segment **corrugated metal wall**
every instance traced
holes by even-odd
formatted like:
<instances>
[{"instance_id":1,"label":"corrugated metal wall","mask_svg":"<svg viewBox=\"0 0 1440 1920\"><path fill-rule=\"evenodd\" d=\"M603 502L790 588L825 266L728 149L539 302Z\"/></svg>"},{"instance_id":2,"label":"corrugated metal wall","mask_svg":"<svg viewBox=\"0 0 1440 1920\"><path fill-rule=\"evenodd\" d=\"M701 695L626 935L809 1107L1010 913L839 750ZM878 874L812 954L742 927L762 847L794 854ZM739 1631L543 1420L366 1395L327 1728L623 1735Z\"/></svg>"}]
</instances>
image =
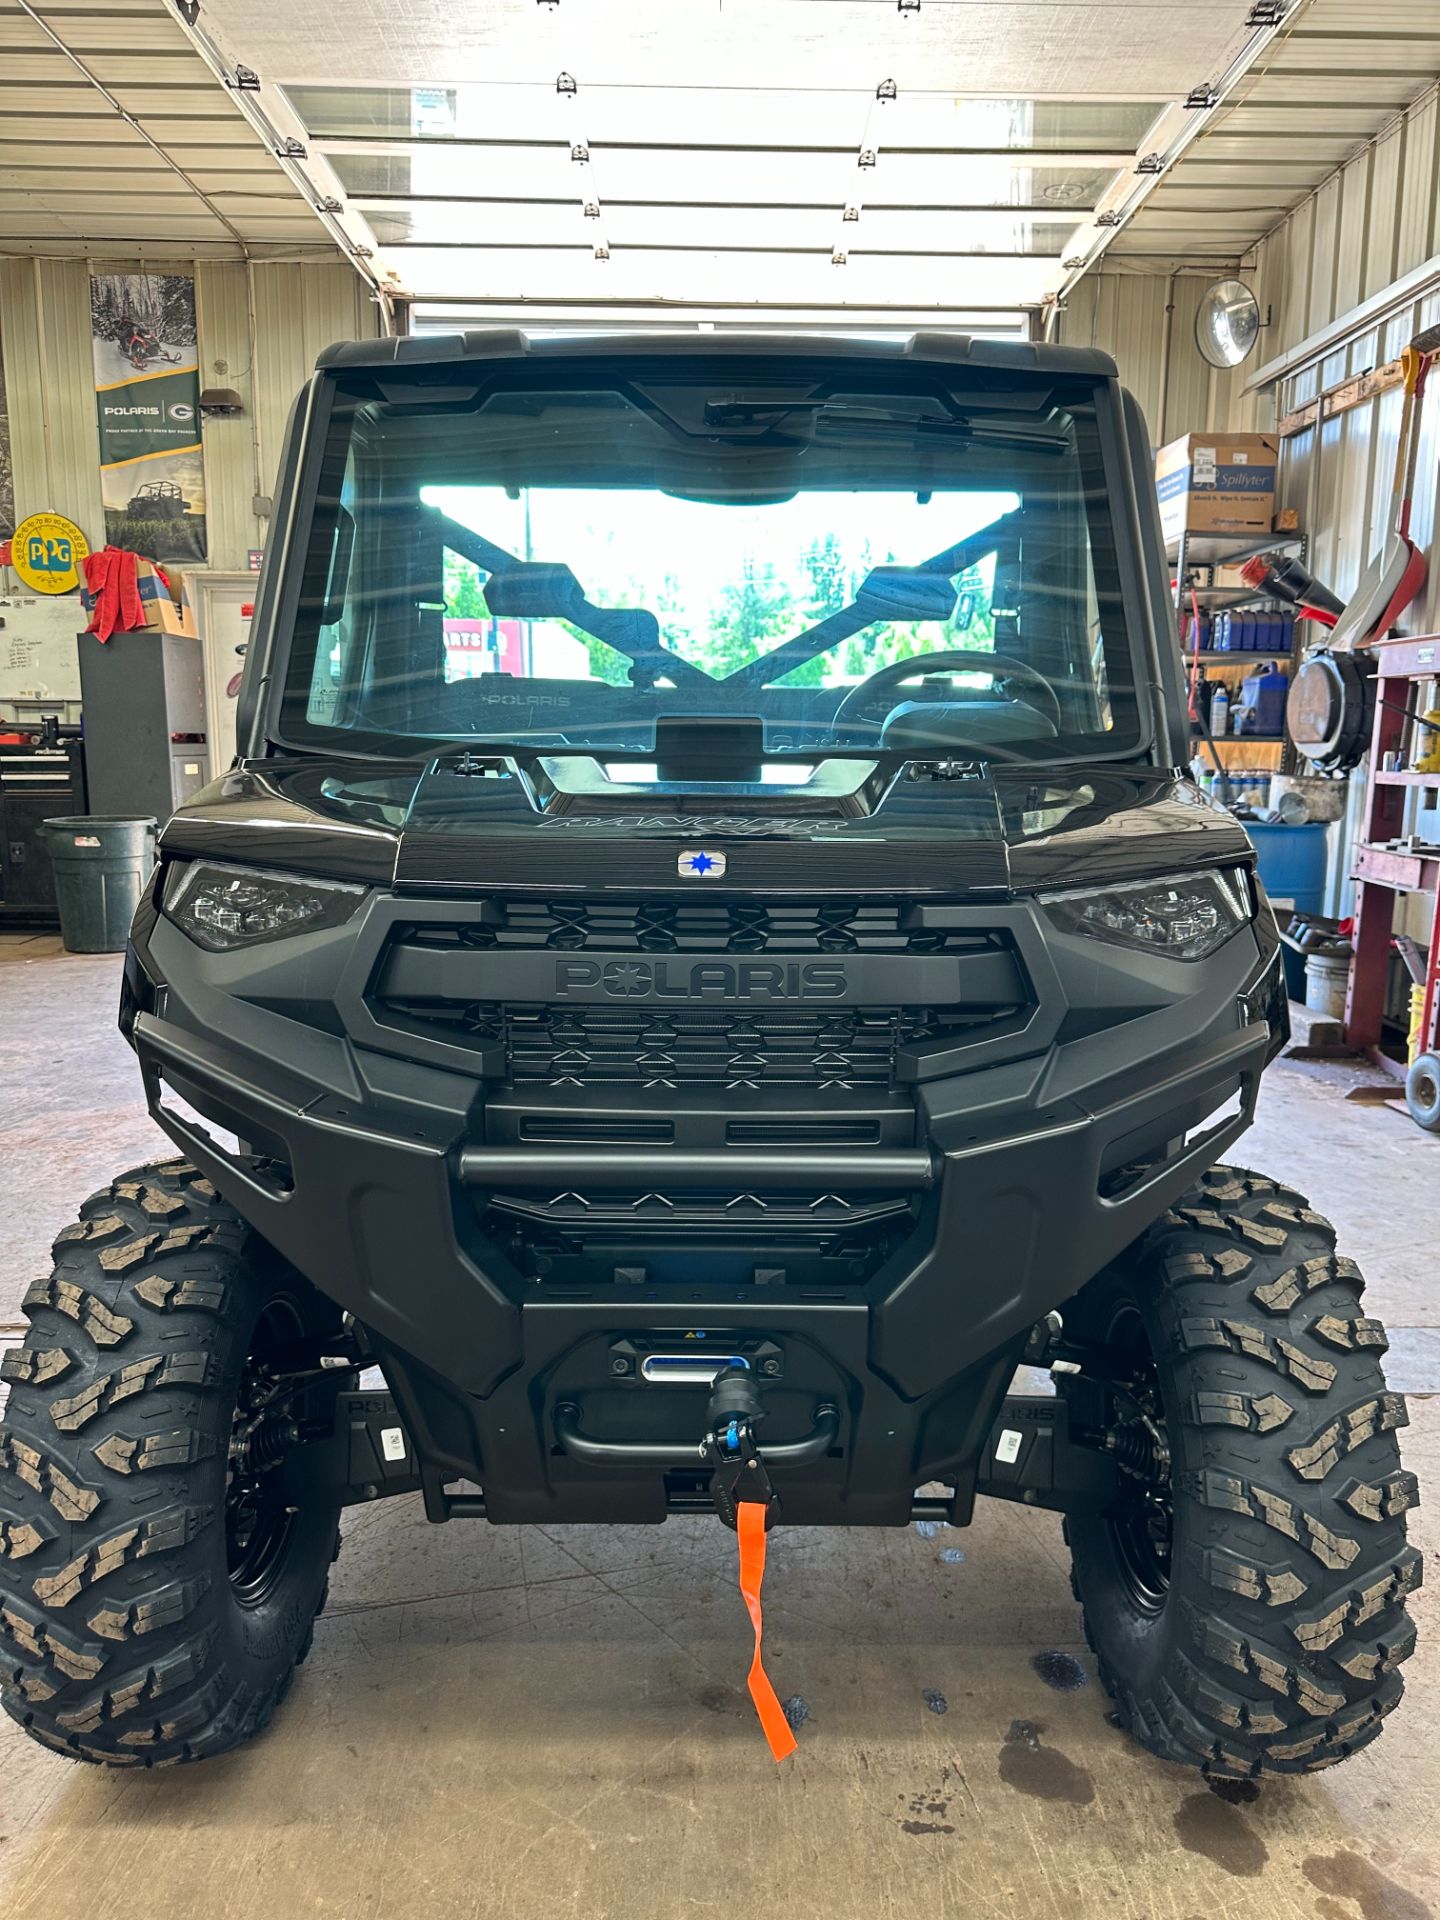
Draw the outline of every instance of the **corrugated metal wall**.
<instances>
[{"instance_id":1,"label":"corrugated metal wall","mask_svg":"<svg viewBox=\"0 0 1440 1920\"><path fill-rule=\"evenodd\" d=\"M89 270L84 260L0 259L0 343L3 347L17 519L47 509L63 512L77 522L92 546L104 545L90 324Z\"/></svg>"},{"instance_id":2,"label":"corrugated metal wall","mask_svg":"<svg viewBox=\"0 0 1440 1920\"><path fill-rule=\"evenodd\" d=\"M1440 109L1434 89L1341 170L1258 248L1255 286L1262 303L1270 302L1276 321L1260 352L1266 362L1296 353L1311 336L1331 328L1334 336L1306 354L1266 397L1279 417L1350 377L1392 360L1419 329L1440 319ZM1392 521L1391 492L1403 395L1395 389L1284 441L1281 466L1281 504L1296 506L1311 536L1310 563L1343 595L1349 592ZM1437 476L1440 471L1440 394L1432 391L1420 438L1412 535L1422 545L1430 544L1435 531ZM1219 393L1216 424L1234 424L1260 397L1244 388L1253 371L1241 368ZM1426 595L1406 616L1414 632L1440 628L1440 571L1435 567ZM1387 304L1386 291L1412 279L1417 283ZM1384 310L1364 312L1372 301Z\"/></svg>"},{"instance_id":3,"label":"corrugated metal wall","mask_svg":"<svg viewBox=\"0 0 1440 1920\"><path fill-rule=\"evenodd\" d=\"M1256 293L1273 307L1276 323L1261 352L1266 361L1294 355L1296 365L1264 394L1243 385L1248 368L1228 377L1217 424L1245 424L1259 407L1280 418L1336 384L1394 359L1420 329L1440 319L1440 113L1434 89L1349 163L1265 241L1258 251ZM1392 502L1403 393L1395 388L1282 441L1279 504L1295 507L1309 535L1308 562L1342 597L1348 594L1394 522ZM1428 586L1403 617L1405 631L1440 630L1440 558L1435 557L1440 466L1440 390L1432 389L1420 426L1411 536L1433 554ZM1328 905L1333 913L1351 911L1355 895L1344 850L1331 872ZM1409 898L1397 923L1421 939L1427 936L1431 909L1423 895ZM1359 831L1364 782L1353 779L1341 848L1348 848ZM1327 329L1330 335L1307 352L1304 342Z\"/></svg>"},{"instance_id":4,"label":"corrugated metal wall","mask_svg":"<svg viewBox=\"0 0 1440 1920\"><path fill-rule=\"evenodd\" d=\"M1193 345L1194 312L1209 274L1177 276L1163 432L1167 438L1199 430L1265 430L1324 390L1395 358L1419 329L1440 321L1440 95L1433 87L1256 245L1246 278L1271 320L1251 361L1227 374L1209 370ZM1396 388L1281 442L1279 505L1297 508L1314 570L1345 597L1393 523L1392 492L1403 394ZM1154 439L1159 437L1166 276L1109 270L1083 280L1061 320L1058 337L1072 344L1095 344L1114 354L1124 378L1144 404ZM1408 632L1440 631L1440 562L1437 494L1440 490L1440 387L1429 393L1419 441L1411 534L1433 557L1428 587L1404 618ZM1329 891L1329 910L1344 913L1354 904L1345 851L1355 833L1364 785L1356 779ZM1424 936L1428 903L1416 897L1407 908L1409 931ZM1257 384L1259 368L1289 358L1293 364L1280 378Z\"/></svg>"},{"instance_id":5,"label":"corrugated metal wall","mask_svg":"<svg viewBox=\"0 0 1440 1920\"><path fill-rule=\"evenodd\" d=\"M1243 274L1271 318L1253 362L1229 374L1211 373L1193 344L1195 305L1214 272L1177 267L1164 426L1166 438L1201 429L1263 430L1294 403L1289 390L1261 392L1249 385L1259 364L1272 362L1440 254L1440 91L1432 87L1253 248L1254 267ZM1071 297L1056 336L1070 344L1096 344L1115 355L1125 379L1142 401L1154 438L1160 438L1160 368L1164 354L1166 274L1113 268L1086 277ZM1359 327L1348 366L1359 369L1376 343ZM1390 350L1394 333L1378 344L1382 359Z\"/></svg>"},{"instance_id":6,"label":"corrugated metal wall","mask_svg":"<svg viewBox=\"0 0 1440 1920\"><path fill-rule=\"evenodd\" d=\"M248 548L264 545L265 523L253 514L253 499L272 492L288 410L321 348L336 339L374 336L379 320L359 278L348 266L203 260L195 263L201 385L234 387L241 395L245 411L237 417L208 419L203 425L210 546L208 566L218 570L244 570ZM104 545L91 347L88 263L82 260L0 259L0 344L3 348L18 518L45 508L74 518L94 546ZM96 264L117 271L131 263L107 260ZM192 263L175 261L171 270L189 271Z\"/></svg>"},{"instance_id":7,"label":"corrugated metal wall","mask_svg":"<svg viewBox=\"0 0 1440 1920\"><path fill-rule=\"evenodd\" d=\"M1214 275L1208 271L1188 270L1169 275L1115 269L1096 272L1082 279L1069 299L1055 336L1066 344L1098 347L1115 357L1123 378L1142 406L1152 441L1158 445L1209 424L1211 371L1194 347L1194 326L1199 297ZM1171 340L1162 406L1161 381L1167 326Z\"/></svg>"},{"instance_id":8,"label":"corrugated metal wall","mask_svg":"<svg viewBox=\"0 0 1440 1920\"><path fill-rule=\"evenodd\" d=\"M1193 343L1194 314L1208 275L1101 272L1082 281L1061 321L1059 337L1072 344L1096 344L1115 355L1123 376L1141 400L1155 440L1206 429L1264 430L1321 391L1394 358L1419 328L1440 319L1440 103L1433 87L1256 246L1254 270L1244 274L1271 317L1254 360L1228 374L1211 373ZM1310 539L1310 561L1341 595L1348 593L1391 522L1391 490L1402 395L1396 388L1284 443L1281 460L1281 505L1297 507ZM1435 533L1437 472L1440 467L1440 392L1433 392L1422 428L1412 535L1426 545ZM1295 353L1312 335L1334 328L1335 338L1276 382L1255 386L1256 369ZM1415 631L1440 628L1440 570L1436 565L1424 600L1411 610L1407 623ZM1345 324L1345 316L1409 277L1422 282L1387 311ZM1166 287L1175 287L1163 422L1159 388L1164 355Z\"/></svg>"}]
</instances>

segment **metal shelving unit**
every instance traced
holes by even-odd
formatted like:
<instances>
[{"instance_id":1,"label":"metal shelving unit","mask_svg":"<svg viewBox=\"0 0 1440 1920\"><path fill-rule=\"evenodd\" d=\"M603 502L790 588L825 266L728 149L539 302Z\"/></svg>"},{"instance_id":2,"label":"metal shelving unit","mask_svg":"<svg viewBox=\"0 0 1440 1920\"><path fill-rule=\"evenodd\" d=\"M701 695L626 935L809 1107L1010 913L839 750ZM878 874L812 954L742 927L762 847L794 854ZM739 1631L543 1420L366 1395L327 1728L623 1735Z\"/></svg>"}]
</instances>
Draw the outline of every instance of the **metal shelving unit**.
<instances>
[{"instance_id":1,"label":"metal shelving unit","mask_svg":"<svg viewBox=\"0 0 1440 1920\"><path fill-rule=\"evenodd\" d=\"M1262 592L1216 584L1216 571L1270 553L1292 553L1303 559L1307 541L1302 533L1260 535L1211 533L1186 530L1166 545L1166 559L1174 571L1174 603L1179 621L1196 606L1207 612L1270 606L1289 612L1291 608ZM1226 764L1250 758L1259 772L1290 771L1294 755L1283 735L1225 735L1213 743ZM1292 677L1302 657L1303 645L1298 622L1287 654L1269 650L1181 649L1184 664L1198 663L1213 668L1249 669L1264 659L1283 660Z\"/></svg>"},{"instance_id":2,"label":"metal shelving unit","mask_svg":"<svg viewBox=\"0 0 1440 1920\"><path fill-rule=\"evenodd\" d=\"M1175 570L1174 598L1178 613L1190 606L1192 591L1199 605L1207 609L1239 608L1283 604L1250 588L1235 588L1217 584L1214 577L1218 568L1241 565L1249 560L1269 553L1294 552L1303 560L1307 538L1301 533L1267 535L1203 533L1186 530L1166 546L1166 560ZM1191 580L1191 574L1207 576Z\"/></svg>"},{"instance_id":3,"label":"metal shelving unit","mask_svg":"<svg viewBox=\"0 0 1440 1920\"><path fill-rule=\"evenodd\" d=\"M1349 979L1345 1016L1345 1042L1399 1077L1403 1070L1379 1049L1388 989L1390 947L1396 901L1401 894L1420 891L1433 893L1437 903L1429 946L1421 1024L1421 1050L1440 1045L1440 844L1403 837L1407 788L1429 788L1440 794L1440 772L1387 771L1382 764L1388 752L1410 756L1412 723L1406 713L1414 701L1417 684L1440 677L1440 634L1382 641L1376 644L1376 703L1361 837L1351 850L1352 872L1356 882L1355 955Z\"/></svg>"}]
</instances>

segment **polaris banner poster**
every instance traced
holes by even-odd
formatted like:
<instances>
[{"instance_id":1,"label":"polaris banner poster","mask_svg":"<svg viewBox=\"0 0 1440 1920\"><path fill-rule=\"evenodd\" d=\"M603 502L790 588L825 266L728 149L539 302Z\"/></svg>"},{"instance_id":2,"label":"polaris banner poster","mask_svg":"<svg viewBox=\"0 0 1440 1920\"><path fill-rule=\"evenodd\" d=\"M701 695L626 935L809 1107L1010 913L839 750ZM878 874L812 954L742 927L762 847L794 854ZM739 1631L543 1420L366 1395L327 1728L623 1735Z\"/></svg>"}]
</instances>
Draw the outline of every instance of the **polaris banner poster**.
<instances>
[{"instance_id":1,"label":"polaris banner poster","mask_svg":"<svg viewBox=\"0 0 1440 1920\"><path fill-rule=\"evenodd\" d=\"M205 494L199 407L199 380L194 279L190 275L157 273L92 274L91 308L103 503L108 542L157 560L195 563L206 558Z\"/></svg>"}]
</instances>

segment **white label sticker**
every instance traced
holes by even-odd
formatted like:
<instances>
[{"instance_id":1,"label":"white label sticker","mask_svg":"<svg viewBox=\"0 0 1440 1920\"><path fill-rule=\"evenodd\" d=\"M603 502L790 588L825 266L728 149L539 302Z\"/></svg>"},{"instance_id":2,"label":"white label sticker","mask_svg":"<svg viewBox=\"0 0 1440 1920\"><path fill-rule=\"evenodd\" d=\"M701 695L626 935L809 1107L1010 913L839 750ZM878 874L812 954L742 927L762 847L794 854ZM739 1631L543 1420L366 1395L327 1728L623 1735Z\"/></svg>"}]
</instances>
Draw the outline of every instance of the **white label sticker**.
<instances>
[{"instance_id":1,"label":"white label sticker","mask_svg":"<svg viewBox=\"0 0 1440 1920\"><path fill-rule=\"evenodd\" d=\"M1198 447L1193 450L1192 477L1193 484L1200 486L1213 486L1216 476L1217 453L1215 448L1204 448Z\"/></svg>"},{"instance_id":2,"label":"white label sticker","mask_svg":"<svg viewBox=\"0 0 1440 1920\"><path fill-rule=\"evenodd\" d=\"M1003 1464L1013 1464L1018 1457L1022 1443L1022 1433L1015 1429L1004 1429L998 1439L995 1448L995 1458Z\"/></svg>"},{"instance_id":3,"label":"white label sticker","mask_svg":"<svg viewBox=\"0 0 1440 1920\"><path fill-rule=\"evenodd\" d=\"M1248 465L1248 452L1242 451L1233 451L1231 455L1231 463L1234 465Z\"/></svg>"},{"instance_id":4,"label":"white label sticker","mask_svg":"<svg viewBox=\"0 0 1440 1920\"><path fill-rule=\"evenodd\" d=\"M407 1451L406 1439L403 1430L397 1427L381 1429L381 1441L383 1457L388 1462L397 1462L405 1459Z\"/></svg>"}]
</instances>

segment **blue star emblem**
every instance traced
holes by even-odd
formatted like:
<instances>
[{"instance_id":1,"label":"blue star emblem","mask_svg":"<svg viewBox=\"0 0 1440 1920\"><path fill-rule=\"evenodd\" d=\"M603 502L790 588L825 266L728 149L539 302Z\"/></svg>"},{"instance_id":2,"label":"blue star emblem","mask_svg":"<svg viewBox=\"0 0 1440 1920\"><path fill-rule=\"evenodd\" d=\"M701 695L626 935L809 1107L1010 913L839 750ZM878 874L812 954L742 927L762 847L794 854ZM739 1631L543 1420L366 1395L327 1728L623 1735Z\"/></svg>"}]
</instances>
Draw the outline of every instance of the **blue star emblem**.
<instances>
[{"instance_id":1,"label":"blue star emblem","mask_svg":"<svg viewBox=\"0 0 1440 1920\"><path fill-rule=\"evenodd\" d=\"M724 874L726 867L726 854L719 852L714 853L702 850L685 850L679 854L678 871L682 877L704 878L716 878Z\"/></svg>"}]
</instances>

